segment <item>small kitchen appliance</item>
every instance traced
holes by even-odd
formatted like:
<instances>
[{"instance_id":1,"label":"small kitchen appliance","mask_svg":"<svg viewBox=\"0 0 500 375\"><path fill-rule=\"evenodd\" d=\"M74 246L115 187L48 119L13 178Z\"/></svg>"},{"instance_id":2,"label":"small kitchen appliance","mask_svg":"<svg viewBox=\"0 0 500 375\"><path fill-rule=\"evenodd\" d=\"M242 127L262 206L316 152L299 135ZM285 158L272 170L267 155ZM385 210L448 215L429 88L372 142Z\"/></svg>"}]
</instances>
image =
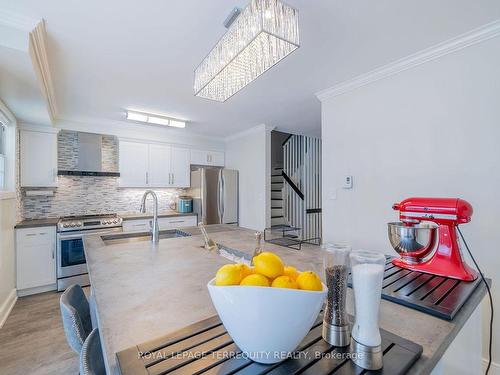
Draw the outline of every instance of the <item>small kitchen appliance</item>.
<instances>
[{"instance_id":1,"label":"small kitchen appliance","mask_svg":"<svg viewBox=\"0 0 500 375\"><path fill-rule=\"evenodd\" d=\"M394 249L400 254L400 258L393 259L392 263L398 267L465 281L471 281L477 279L477 273L464 262L457 234L457 225L470 222L473 211L472 206L467 201L456 198L409 198L393 205L393 210L398 210L401 222L388 223L388 229L389 239Z\"/></svg>"},{"instance_id":2,"label":"small kitchen appliance","mask_svg":"<svg viewBox=\"0 0 500 375\"><path fill-rule=\"evenodd\" d=\"M191 213L193 210L193 201L192 197L186 196L179 196L177 202L177 211L180 213Z\"/></svg>"}]
</instances>

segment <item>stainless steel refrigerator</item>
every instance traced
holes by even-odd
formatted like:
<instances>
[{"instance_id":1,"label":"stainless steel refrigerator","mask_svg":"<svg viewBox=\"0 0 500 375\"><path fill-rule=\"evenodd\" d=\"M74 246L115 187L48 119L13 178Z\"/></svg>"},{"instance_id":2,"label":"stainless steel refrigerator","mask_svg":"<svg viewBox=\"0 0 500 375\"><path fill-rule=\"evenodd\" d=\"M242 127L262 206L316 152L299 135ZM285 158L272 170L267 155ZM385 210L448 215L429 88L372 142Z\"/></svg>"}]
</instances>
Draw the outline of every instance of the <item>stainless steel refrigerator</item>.
<instances>
[{"instance_id":1,"label":"stainless steel refrigerator","mask_svg":"<svg viewBox=\"0 0 500 375\"><path fill-rule=\"evenodd\" d=\"M191 185L190 194L193 199L193 211L198 214L198 221L202 221L205 225L214 224L238 224L238 171L224 168L198 167L194 167L191 172Z\"/></svg>"}]
</instances>

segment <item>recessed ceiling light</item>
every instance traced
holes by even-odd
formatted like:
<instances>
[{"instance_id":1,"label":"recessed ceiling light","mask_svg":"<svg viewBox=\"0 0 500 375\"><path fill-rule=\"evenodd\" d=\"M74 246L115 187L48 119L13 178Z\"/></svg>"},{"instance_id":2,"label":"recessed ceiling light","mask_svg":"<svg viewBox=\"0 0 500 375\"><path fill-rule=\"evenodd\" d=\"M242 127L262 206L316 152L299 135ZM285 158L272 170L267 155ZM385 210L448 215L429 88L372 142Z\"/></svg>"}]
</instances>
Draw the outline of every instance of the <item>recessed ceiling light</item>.
<instances>
[{"instance_id":1,"label":"recessed ceiling light","mask_svg":"<svg viewBox=\"0 0 500 375\"><path fill-rule=\"evenodd\" d=\"M151 114L142 112L127 110L127 119L129 120L136 121L158 125L175 127L180 128L185 128L186 124L185 121L172 118L165 116L155 114Z\"/></svg>"}]
</instances>

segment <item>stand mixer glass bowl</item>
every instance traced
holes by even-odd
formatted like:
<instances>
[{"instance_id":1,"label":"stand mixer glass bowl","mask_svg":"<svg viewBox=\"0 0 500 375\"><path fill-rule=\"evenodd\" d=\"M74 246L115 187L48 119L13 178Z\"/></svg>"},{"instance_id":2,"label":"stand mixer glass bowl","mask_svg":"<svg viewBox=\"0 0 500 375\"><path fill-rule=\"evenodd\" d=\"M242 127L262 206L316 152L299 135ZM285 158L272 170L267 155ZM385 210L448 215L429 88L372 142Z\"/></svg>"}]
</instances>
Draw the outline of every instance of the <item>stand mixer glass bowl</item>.
<instances>
[{"instance_id":1,"label":"stand mixer glass bowl","mask_svg":"<svg viewBox=\"0 0 500 375\"><path fill-rule=\"evenodd\" d=\"M412 223L396 222L388 223L388 233L390 242L395 251L401 256L402 260L408 263L413 264L423 263L431 256L435 249L438 241L438 225L432 222Z\"/></svg>"}]
</instances>

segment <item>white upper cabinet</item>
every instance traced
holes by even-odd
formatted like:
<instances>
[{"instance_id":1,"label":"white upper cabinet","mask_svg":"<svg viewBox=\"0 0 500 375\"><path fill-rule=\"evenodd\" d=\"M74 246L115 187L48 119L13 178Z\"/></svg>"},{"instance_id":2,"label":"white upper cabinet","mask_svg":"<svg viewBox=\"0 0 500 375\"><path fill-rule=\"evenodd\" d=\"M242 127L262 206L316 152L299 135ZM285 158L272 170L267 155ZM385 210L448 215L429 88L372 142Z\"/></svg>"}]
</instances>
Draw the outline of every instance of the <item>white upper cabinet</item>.
<instances>
[{"instance_id":1,"label":"white upper cabinet","mask_svg":"<svg viewBox=\"0 0 500 375\"><path fill-rule=\"evenodd\" d=\"M120 172L120 187L190 187L190 150L186 148L174 147L164 144L154 144L139 142L120 140L119 158Z\"/></svg>"},{"instance_id":2,"label":"white upper cabinet","mask_svg":"<svg viewBox=\"0 0 500 375\"><path fill-rule=\"evenodd\" d=\"M43 132L45 131L20 130L20 185L23 187L53 187L57 186L57 132L51 131Z\"/></svg>"},{"instance_id":3,"label":"white upper cabinet","mask_svg":"<svg viewBox=\"0 0 500 375\"><path fill-rule=\"evenodd\" d=\"M190 187L190 149L173 147L171 149L171 185L175 187Z\"/></svg>"},{"instance_id":4,"label":"white upper cabinet","mask_svg":"<svg viewBox=\"0 0 500 375\"><path fill-rule=\"evenodd\" d=\"M220 166L224 166L225 163L224 158L224 152L215 151L197 150L191 150L191 164L197 165Z\"/></svg>"},{"instance_id":5,"label":"white upper cabinet","mask_svg":"<svg viewBox=\"0 0 500 375\"><path fill-rule=\"evenodd\" d=\"M149 147L149 168L147 185L153 187L164 187L172 185L172 180L170 168L171 162L171 147L166 145L150 144Z\"/></svg>"},{"instance_id":6,"label":"white upper cabinet","mask_svg":"<svg viewBox=\"0 0 500 375\"><path fill-rule=\"evenodd\" d=\"M120 141L119 148L119 156L120 186L125 187L142 187L147 186L148 182L149 152L149 145L144 143L123 141Z\"/></svg>"}]
</instances>

